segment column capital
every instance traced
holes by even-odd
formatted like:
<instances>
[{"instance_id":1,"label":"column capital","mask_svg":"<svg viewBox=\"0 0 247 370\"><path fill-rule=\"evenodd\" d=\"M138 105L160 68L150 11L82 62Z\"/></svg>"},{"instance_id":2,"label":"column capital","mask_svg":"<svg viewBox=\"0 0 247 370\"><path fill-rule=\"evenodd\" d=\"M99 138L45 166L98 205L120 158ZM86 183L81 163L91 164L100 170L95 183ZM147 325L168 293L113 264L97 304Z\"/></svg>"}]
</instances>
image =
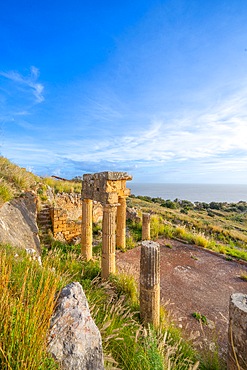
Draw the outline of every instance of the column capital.
<instances>
[{"instance_id":1,"label":"column capital","mask_svg":"<svg viewBox=\"0 0 247 370\"><path fill-rule=\"evenodd\" d=\"M103 204L103 210L105 211L109 211L113 208L115 208L119 206L121 204L117 203L111 203L113 204L109 203L110 204L106 203L108 204Z\"/></svg>"}]
</instances>

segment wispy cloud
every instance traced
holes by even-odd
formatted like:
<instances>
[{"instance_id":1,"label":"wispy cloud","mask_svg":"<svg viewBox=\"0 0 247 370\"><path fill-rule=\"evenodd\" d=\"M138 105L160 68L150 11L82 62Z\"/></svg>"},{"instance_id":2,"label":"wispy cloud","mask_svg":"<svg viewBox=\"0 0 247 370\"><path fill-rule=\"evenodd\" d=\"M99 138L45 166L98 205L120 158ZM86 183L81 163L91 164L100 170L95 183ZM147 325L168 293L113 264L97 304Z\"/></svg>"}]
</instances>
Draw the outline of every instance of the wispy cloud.
<instances>
[{"instance_id":1,"label":"wispy cloud","mask_svg":"<svg viewBox=\"0 0 247 370\"><path fill-rule=\"evenodd\" d=\"M44 99L43 95L44 87L41 83L37 82L37 80L39 76L39 69L33 66L30 69L30 74L26 76L22 75L18 72L14 71L10 71L6 72L0 71L0 76L5 77L5 78L14 82L31 90L32 93L35 98L36 103L41 103Z\"/></svg>"},{"instance_id":2,"label":"wispy cloud","mask_svg":"<svg viewBox=\"0 0 247 370\"><path fill-rule=\"evenodd\" d=\"M64 148L69 147L71 151L61 154L61 158L81 170L86 168L90 173L96 169L111 168L132 169L139 168L151 170L156 167L162 167L171 169L171 163L181 170L182 167L187 168L188 164L200 171L207 170L215 173L223 168L239 172L246 170L247 144L247 91L243 90L236 95L229 96L223 101L203 111L192 111L180 119L172 117L169 121L159 118L154 119L147 125L139 125L127 130L128 135L119 135L115 129L113 136L109 128L109 135L101 140L99 136L78 140L65 141L59 144Z\"/></svg>"}]
</instances>

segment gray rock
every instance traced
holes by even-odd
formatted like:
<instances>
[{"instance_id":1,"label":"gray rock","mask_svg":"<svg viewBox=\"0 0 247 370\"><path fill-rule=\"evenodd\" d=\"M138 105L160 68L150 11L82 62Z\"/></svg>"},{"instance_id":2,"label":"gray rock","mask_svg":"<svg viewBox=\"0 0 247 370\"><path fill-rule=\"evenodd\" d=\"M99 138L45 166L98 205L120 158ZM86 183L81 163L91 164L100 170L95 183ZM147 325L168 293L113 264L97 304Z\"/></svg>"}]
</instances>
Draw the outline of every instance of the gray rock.
<instances>
[{"instance_id":1,"label":"gray rock","mask_svg":"<svg viewBox=\"0 0 247 370\"><path fill-rule=\"evenodd\" d=\"M62 370L103 370L103 355L101 337L100 333L91 316L86 298L82 288L78 281L68 285L61 291L55 311L51 320L51 328L49 338L49 343L48 350L59 363Z\"/></svg>"},{"instance_id":2,"label":"gray rock","mask_svg":"<svg viewBox=\"0 0 247 370\"><path fill-rule=\"evenodd\" d=\"M37 253L37 255L40 255L40 241L38 235L38 227L36 222L37 218L37 200L36 196L31 192L29 192L22 195L22 196L4 204L0 209L0 242L6 244L10 244L14 246L20 247L24 249L34 249Z\"/></svg>"}]
</instances>

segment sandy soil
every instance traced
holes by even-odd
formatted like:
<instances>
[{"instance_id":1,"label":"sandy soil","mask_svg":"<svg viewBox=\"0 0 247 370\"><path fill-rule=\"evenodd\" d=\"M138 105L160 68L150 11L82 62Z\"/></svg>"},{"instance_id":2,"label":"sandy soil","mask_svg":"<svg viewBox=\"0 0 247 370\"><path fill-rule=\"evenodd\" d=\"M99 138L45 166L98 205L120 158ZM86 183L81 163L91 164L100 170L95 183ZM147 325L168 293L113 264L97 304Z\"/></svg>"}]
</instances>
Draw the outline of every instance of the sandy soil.
<instances>
[{"instance_id":1,"label":"sandy soil","mask_svg":"<svg viewBox=\"0 0 247 370\"><path fill-rule=\"evenodd\" d=\"M240 279L241 272L247 273L247 263L242 264L234 261L229 261L224 257L201 248L176 241L159 240L160 245L161 267L161 302L169 311L174 321L183 331L185 336L193 339L194 345L198 348L208 348L213 350L215 341L219 344L219 352L222 357L226 359L227 343L227 337L229 306L229 298L232 293L240 292L247 294L247 282ZM134 275L137 280L139 279L140 246L125 253L117 252L117 264L119 271L125 271ZM201 325L191 314L195 312L198 312L206 316L209 325ZM170 244L173 248L168 248L166 244Z\"/></svg>"}]
</instances>

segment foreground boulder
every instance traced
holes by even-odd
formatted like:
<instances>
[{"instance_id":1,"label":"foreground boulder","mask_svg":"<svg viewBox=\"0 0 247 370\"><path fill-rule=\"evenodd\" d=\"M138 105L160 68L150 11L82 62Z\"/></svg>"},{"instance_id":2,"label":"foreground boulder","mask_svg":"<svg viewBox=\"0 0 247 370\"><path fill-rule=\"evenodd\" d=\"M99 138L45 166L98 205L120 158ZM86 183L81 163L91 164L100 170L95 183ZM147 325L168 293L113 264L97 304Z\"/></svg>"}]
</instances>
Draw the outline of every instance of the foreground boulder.
<instances>
[{"instance_id":1,"label":"foreground boulder","mask_svg":"<svg viewBox=\"0 0 247 370\"><path fill-rule=\"evenodd\" d=\"M103 370L103 353L100 333L91 316L86 298L81 285L77 281L68 285L61 291L54 314L51 320L51 327L49 339L49 351L58 362L63 370Z\"/></svg>"},{"instance_id":2,"label":"foreground boulder","mask_svg":"<svg viewBox=\"0 0 247 370\"><path fill-rule=\"evenodd\" d=\"M38 234L37 217L37 199L35 193L29 192L22 195L22 196L4 204L0 209L0 243L7 244L25 249L31 249L35 251L39 256L41 251L40 246L40 242Z\"/></svg>"}]
</instances>

